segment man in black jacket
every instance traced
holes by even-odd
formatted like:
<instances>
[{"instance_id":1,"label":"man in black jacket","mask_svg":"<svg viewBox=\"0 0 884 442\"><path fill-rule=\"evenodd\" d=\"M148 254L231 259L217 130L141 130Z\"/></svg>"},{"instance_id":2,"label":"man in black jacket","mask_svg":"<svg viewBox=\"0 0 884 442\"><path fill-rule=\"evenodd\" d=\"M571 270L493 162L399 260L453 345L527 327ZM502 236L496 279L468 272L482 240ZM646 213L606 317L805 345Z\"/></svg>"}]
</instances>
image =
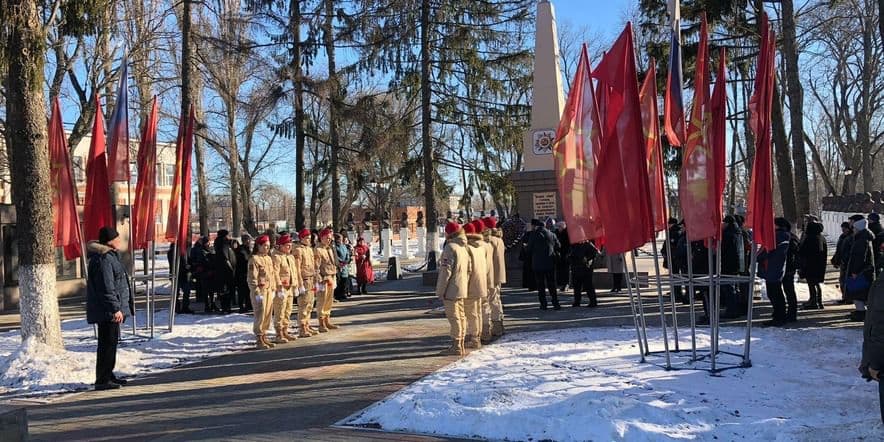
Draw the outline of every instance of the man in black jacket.
<instances>
[{"instance_id":1,"label":"man in black jacket","mask_svg":"<svg viewBox=\"0 0 884 442\"><path fill-rule=\"evenodd\" d=\"M188 243L184 252L179 259L177 290L182 293L182 297L180 305L176 302L176 313L185 314L191 314L195 313L190 308L190 293L191 291L189 257L190 247ZM173 241L170 246L167 252L167 257L170 273L174 266L174 260L178 250L177 246Z\"/></svg>"},{"instance_id":2,"label":"man in black jacket","mask_svg":"<svg viewBox=\"0 0 884 442\"><path fill-rule=\"evenodd\" d=\"M117 250L121 243L118 233L111 227L102 227L99 232L99 242L91 241L87 246L89 257L87 283L87 323L97 324L98 336L95 390L117 389L126 384L125 380L119 379L112 373L115 366L117 346L120 336L120 326L127 316L131 316L130 305L129 277L117 254Z\"/></svg>"},{"instance_id":3,"label":"man in black jacket","mask_svg":"<svg viewBox=\"0 0 884 442\"><path fill-rule=\"evenodd\" d=\"M252 237L248 233L244 233L241 238L242 242L236 250L236 265L234 275L239 313L245 313L252 310L252 306L249 289L247 282L247 275L248 263L251 258L251 253L253 245Z\"/></svg>"},{"instance_id":4,"label":"man in black jacket","mask_svg":"<svg viewBox=\"0 0 884 442\"><path fill-rule=\"evenodd\" d=\"M845 304L849 303L846 298L846 277L848 257L852 246L852 238L853 232L852 223L846 221L841 224L842 232L838 240L835 253L831 260L831 264L837 269L839 269L839 284L841 295L841 303Z\"/></svg>"},{"instance_id":5,"label":"man in black jacket","mask_svg":"<svg viewBox=\"0 0 884 442\"><path fill-rule=\"evenodd\" d=\"M527 259L531 260L531 264L533 269L538 290L538 297L542 311L547 309L546 288L550 291L553 307L556 311L560 309L556 284L556 274L557 254L560 249L557 237L541 223L532 221L535 226L534 232L531 236L527 246Z\"/></svg>"},{"instance_id":6,"label":"man in black jacket","mask_svg":"<svg viewBox=\"0 0 884 442\"><path fill-rule=\"evenodd\" d=\"M724 227L722 232L721 247L721 275L735 276L739 275L741 269L740 266L741 259L740 255L743 251L743 242L742 231L736 223L736 219L733 216L729 215L724 217ZM721 315L722 318L729 319L736 318L745 315L746 305L741 302L741 299L736 292L734 284L721 284L721 300L726 309L725 313Z\"/></svg>"},{"instance_id":7,"label":"man in black jacket","mask_svg":"<svg viewBox=\"0 0 884 442\"><path fill-rule=\"evenodd\" d=\"M884 371L884 281L879 279L871 287L868 298L868 310L865 317L862 350L862 358L859 368L862 377L869 381L873 380L878 381L879 405L882 421L884 423L884 383L881 378L881 371Z\"/></svg>"},{"instance_id":8,"label":"man in black jacket","mask_svg":"<svg viewBox=\"0 0 884 442\"><path fill-rule=\"evenodd\" d=\"M588 307L596 307L598 304L593 282L593 261L599 253L594 244L590 239L570 246L570 252L569 256L574 296L573 306L576 307L580 306L583 291L585 291L589 299Z\"/></svg>"},{"instance_id":9,"label":"man in black jacket","mask_svg":"<svg viewBox=\"0 0 884 442\"><path fill-rule=\"evenodd\" d=\"M225 313L231 313L231 304L235 295L235 282L234 278L237 261L237 257L230 240L228 231L223 229L218 231L214 245L215 253L215 263L214 267L216 271L218 288L220 294L221 310Z\"/></svg>"}]
</instances>

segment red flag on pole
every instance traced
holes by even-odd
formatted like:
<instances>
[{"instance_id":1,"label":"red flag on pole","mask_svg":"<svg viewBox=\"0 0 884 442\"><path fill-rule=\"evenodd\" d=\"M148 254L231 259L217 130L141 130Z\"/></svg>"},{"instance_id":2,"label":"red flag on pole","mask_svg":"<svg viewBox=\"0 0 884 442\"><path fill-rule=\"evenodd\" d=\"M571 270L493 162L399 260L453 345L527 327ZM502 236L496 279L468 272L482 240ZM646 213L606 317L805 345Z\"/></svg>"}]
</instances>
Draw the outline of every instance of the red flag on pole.
<instances>
[{"instance_id":1,"label":"red flag on pole","mask_svg":"<svg viewBox=\"0 0 884 442\"><path fill-rule=\"evenodd\" d=\"M147 247L149 242L154 241L155 233L156 187L156 151L158 116L158 105L156 96L154 96L150 116L143 129L137 159L137 171L138 175L132 219L133 230L132 249L143 249Z\"/></svg>"},{"instance_id":2,"label":"red flag on pole","mask_svg":"<svg viewBox=\"0 0 884 442\"><path fill-rule=\"evenodd\" d=\"M654 227L654 231L658 232L666 229L668 218L664 182L662 148L659 136L659 118L657 100L656 77L656 61L652 57L649 64L650 68L646 75L639 94L642 111L642 122L645 140L646 162L648 166L648 179L652 203Z\"/></svg>"},{"instance_id":3,"label":"red flag on pole","mask_svg":"<svg viewBox=\"0 0 884 442\"><path fill-rule=\"evenodd\" d=\"M71 164L60 112L60 107L57 96L53 99L48 138L51 167L51 178L53 185L52 203L55 215L54 226L56 247L63 247L65 260L72 260L82 256L81 238L77 208L77 195L71 172Z\"/></svg>"},{"instance_id":4,"label":"red flag on pole","mask_svg":"<svg viewBox=\"0 0 884 442\"><path fill-rule=\"evenodd\" d=\"M753 238L765 250L772 250L776 248L776 236L774 223L772 181L771 124L771 112L775 73L775 32L770 30L767 15L762 13L761 34L761 50L758 61L753 95L749 101L750 119L750 126L755 135L756 149L750 182L746 225L753 230Z\"/></svg>"},{"instance_id":5,"label":"red flag on pole","mask_svg":"<svg viewBox=\"0 0 884 442\"><path fill-rule=\"evenodd\" d=\"M188 239L191 192L191 163L194 119L193 108L192 105L186 118L182 115L176 149L176 167L172 192L170 200L169 216L165 235L167 240L176 242L177 248L183 256L186 252Z\"/></svg>"},{"instance_id":6,"label":"red flag on pole","mask_svg":"<svg viewBox=\"0 0 884 442\"><path fill-rule=\"evenodd\" d=\"M110 183L108 178L107 161L105 151L105 141L104 122L99 97L96 93L95 100L96 108L89 154L86 165L86 189L84 205L84 236L86 241L97 240L99 231L102 227L115 226L110 199Z\"/></svg>"},{"instance_id":7,"label":"red flag on pole","mask_svg":"<svg viewBox=\"0 0 884 442\"><path fill-rule=\"evenodd\" d=\"M127 76L127 60L124 56L120 77L114 111L109 126L110 134L108 146L108 169L110 181L123 181L128 182L130 178L129 161L128 103Z\"/></svg>"},{"instance_id":8,"label":"red flag on pole","mask_svg":"<svg viewBox=\"0 0 884 442\"><path fill-rule=\"evenodd\" d=\"M602 140L596 177L595 192L606 237L606 248L611 254L624 253L643 245L653 238L653 213L649 189L646 155L642 130L642 122L631 23L627 23L626 27L610 50L603 58L592 76L598 79L600 95L605 102L605 112L602 116Z\"/></svg>"},{"instance_id":9,"label":"red flag on pole","mask_svg":"<svg viewBox=\"0 0 884 442\"><path fill-rule=\"evenodd\" d=\"M590 71L590 65L586 46L584 44L563 115L557 130L554 146L555 163L564 217L568 227L570 242L576 243L602 236L603 232L599 217L599 210L597 200L594 196L594 182L600 136L599 119Z\"/></svg>"},{"instance_id":10,"label":"red flag on pole","mask_svg":"<svg viewBox=\"0 0 884 442\"><path fill-rule=\"evenodd\" d=\"M673 146L683 146L686 138L684 112L682 82L683 84L680 26L680 5L678 0L669 0L669 11L671 18L671 33L669 66L666 84L666 93L664 99L664 127L669 144Z\"/></svg>"},{"instance_id":11,"label":"red flag on pole","mask_svg":"<svg viewBox=\"0 0 884 442\"><path fill-rule=\"evenodd\" d=\"M679 195L686 226L687 238L692 241L716 237L721 229L721 219L716 217L720 210L716 210L715 181L714 159L708 132L710 128L709 78L708 67L708 37L705 13L702 18L694 84L694 99L688 127L679 185Z\"/></svg>"},{"instance_id":12,"label":"red flag on pole","mask_svg":"<svg viewBox=\"0 0 884 442\"><path fill-rule=\"evenodd\" d=\"M727 107L727 91L726 50L722 47L719 51L719 63L716 77L716 81L710 101L711 121L711 126L710 142L712 151L714 180L713 178L715 200L714 204L715 214L713 219L719 221L724 218L723 207L724 190L726 179L726 129ZM720 227L716 231L715 240L720 239L722 230Z\"/></svg>"}]
</instances>

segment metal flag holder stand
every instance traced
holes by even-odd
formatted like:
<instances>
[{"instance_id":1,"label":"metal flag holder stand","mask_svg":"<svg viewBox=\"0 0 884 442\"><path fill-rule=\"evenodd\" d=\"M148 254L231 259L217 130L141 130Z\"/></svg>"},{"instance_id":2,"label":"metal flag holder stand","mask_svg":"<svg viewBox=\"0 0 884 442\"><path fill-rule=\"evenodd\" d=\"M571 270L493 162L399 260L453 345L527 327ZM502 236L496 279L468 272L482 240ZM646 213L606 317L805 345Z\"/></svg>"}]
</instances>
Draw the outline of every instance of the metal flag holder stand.
<instances>
[{"instance_id":1,"label":"metal flag holder stand","mask_svg":"<svg viewBox=\"0 0 884 442\"><path fill-rule=\"evenodd\" d=\"M655 274L644 282L639 278L635 254L631 254L631 266L626 262L626 282L639 350L641 364L662 357L662 361L652 363L668 370L702 370L717 375L726 370L751 367L750 351L758 246L752 241L749 266L749 275L722 275L720 260L713 260L713 253L707 253L708 273L704 275L695 275L693 271L691 247L687 246L687 275L674 274L670 272L666 281L662 278L656 241L652 241ZM742 353L720 350L720 305L722 284L747 284L750 288L747 296L745 336ZM648 330L641 284L647 282L646 292L653 289L651 280L656 288L663 345L663 350L651 350L648 339ZM697 340L697 323L694 301L695 289L699 287L706 286L710 344L708 348L698 351ZM688 289L691 341L689 350L680 347L677 312L674 289L687 285ZM667 322L663 290L665 286L669 287L670 316L671 327ZM670 326L674 339L674 349L670 349L669 334ZM721 242L715 245L715 256L721 256ZM672 263L670 247L666 247L668 262ZM665 240L670 244L667 231Z\"/></svg>"}]
</instances>

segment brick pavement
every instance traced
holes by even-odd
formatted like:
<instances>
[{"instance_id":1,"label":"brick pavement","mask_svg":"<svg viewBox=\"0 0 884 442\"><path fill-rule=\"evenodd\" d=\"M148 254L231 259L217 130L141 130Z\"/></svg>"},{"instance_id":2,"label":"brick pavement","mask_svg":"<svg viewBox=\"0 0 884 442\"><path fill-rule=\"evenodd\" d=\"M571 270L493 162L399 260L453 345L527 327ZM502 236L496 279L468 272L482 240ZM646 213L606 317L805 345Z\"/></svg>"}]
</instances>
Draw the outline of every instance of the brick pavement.
<instances>
[{"instance_id":1,"label":"brick pavement","mask_svg":"<svg viewBox=\"0 0 884 442\"><path fill-rule=\"evenodd\" d=\"M437 440L441 439L332 427L337 422L455 360L450 358L434 355L447 344L447 323L442 315L427 312L440 304L412 274L406 280L378 283L374 293L336 305L335 321L344 327L340 330L287 344L271 350L241 352L210 359L162 373L140 377L121 390L110 392L91 392L62 396L47 405L29 405L30 434L34 440L338 440ZM631 326L632 322L626 295L602 295L599 309L570 308L571 296L562 296L563 311L538 311L535 294L520 290L508 290L504 297L508 318L508 332L517 332L588 326ZM840 306L805 314L797 326L858 327L843 320L850 307ZM655 294L645 298L647 312L656 311ZM756 312L756 318L766 319L770 312L765 302ZM679 306L681 324L687 324L687 306ZM659 323L652 315L648 317L649 327Z\"/></svg>"}]
</instances>

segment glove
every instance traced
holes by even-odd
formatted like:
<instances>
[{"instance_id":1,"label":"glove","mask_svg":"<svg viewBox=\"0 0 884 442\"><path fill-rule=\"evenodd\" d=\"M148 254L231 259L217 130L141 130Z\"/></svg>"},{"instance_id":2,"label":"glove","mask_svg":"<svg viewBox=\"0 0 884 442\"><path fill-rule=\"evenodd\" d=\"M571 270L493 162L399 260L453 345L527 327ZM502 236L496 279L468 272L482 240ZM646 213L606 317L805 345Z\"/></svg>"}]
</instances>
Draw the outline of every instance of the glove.
<instances>
[{"instance_id":1,"label":"glove","mask_svg":"<svg viewBox=\"0 0 884 442\"><path fill-rule=\"evenodd\" d=\"M255 297L256 303L260 303L259 304L263 302L263 296L261 295L256 295Z\"/></svg>"},{"instance_id":2,"label":"glove","mask_svg":"<svg viewBox=\"0 0 884 442\"><path fill-rule=\"evenodd\" d=\"M286 295L285 295L284 291L280 290L281 291L277 291L276 296L280 299L285 299Z\"/></svg>"},{"instance_id":3,"label":"glove","mask_svg":"<svg viewBox=\"0 0 884 442\"><path fill-rule=\"evenodd\" d=\"M307 292L306 291L304 287L302 286L297 288L299 289L298 290L299 294L303 294Z\"/></svg>"}]
</instances>

